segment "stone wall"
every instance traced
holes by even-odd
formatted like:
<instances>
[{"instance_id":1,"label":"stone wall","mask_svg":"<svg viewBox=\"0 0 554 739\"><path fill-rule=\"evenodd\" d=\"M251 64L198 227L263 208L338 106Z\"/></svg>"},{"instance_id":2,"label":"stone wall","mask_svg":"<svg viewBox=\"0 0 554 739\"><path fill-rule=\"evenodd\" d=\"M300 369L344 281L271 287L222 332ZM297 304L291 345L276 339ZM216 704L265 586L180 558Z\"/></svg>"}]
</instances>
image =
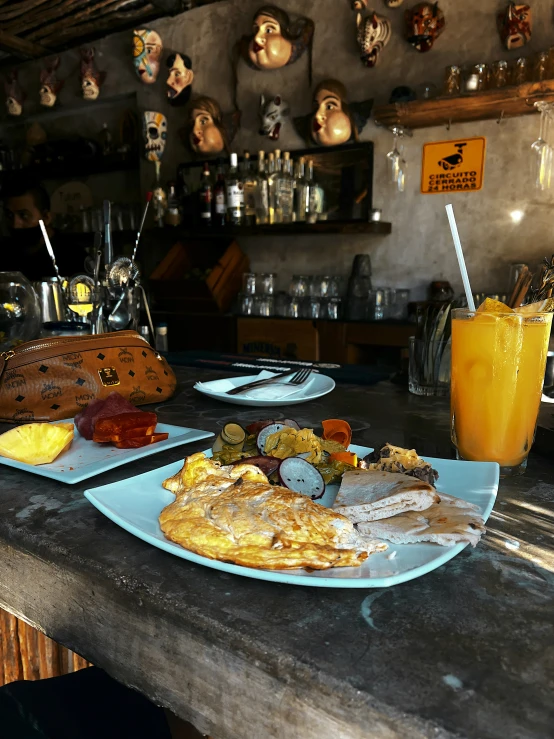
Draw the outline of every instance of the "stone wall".
<instances>
[{"instance_id":1,"label":"stone wall","mask_svg":"<svg viewBox=\"0 0 554 739\"><path fill-rule=\"evenodd\" d=\"M319 235L290 238L272 237L240 239L255 271L277 271L284 286L292 273L348 273L354 254L371 253L376 284L413 288L413 296L422 296L430 279L446 279L462 289L444 209L446 202L453 201L474 290L503 290L510 262L525 261L533 265L552 250L552 195L540 195L533 189L529 173L530 145L538 136L538 116L527 116L498 123L491 121L420 130L404 146L409 171L406 192L398 195L386 183L385 157L392 145L392 135L370 123L360 138L375 141L374 206L383 208L383 218L393 223L393 233L388 237ZM440 0L446 16L446 29L430 53L419 54L403 40L403 12L412 0L395 10L386 9L381 0L376 0L377 10L392 19L393 36L376 69L366 69L359 60L355 34L355 15L348 0L280 0L279 5L292 12L301 12L316 20L313 61L315 82L332 75L344 81L353 100L374 97L377 102L386 102L392 88L403 83L415 87L426 80L441 87L444 66L515 58L521 54L503 50L496 28L496 12L505 5L504 0ZM218 98L224 110L231 109L232 91L230 52L235 39L250 28L253 13L261 0L229 0L152 23L163 38L166 49L182 50L192 57L195 75L194 92ZM175 164L188 158L176 132L183 122L183 109L171 109L165 98L165 68L154 86L142 85L135 76L131 55L131 32L113 35L96 43L99 68L109 70L103 96L136 91L140 108L161 110L169 119L169 141L163 164L163 180L175 177ZM446 195L420 195L419 184L422 147L424 142L482 135L487 138L485 185L481 192ZM257 107L260 92L280 93L290 101L294 115L310 111L311 92L307 85L305 57L287 69L268 73L253 71L241 63L239 70L239 103L243 112L242 125L233 145L236 150L270 150L275 146L258 135ZM522 51L526 55L548 47L554 37L554 21L550 2L543 0L533 2L534 26L532 42ZM61 94L62 104L77 100L77 50L63 54L61 75L73 73ZM21 78L32 98L38 95L38 63L22 64ZM293 150L304 145L289 124L283 131L279 147ZM149 163L142 163L142 190L150 186L154 172ZM91 116L88 123L99 129L104 119L100 113L97 119ZM520 222L514 222L511 215L517 209L524 213Z\"/></svg>"}]
</instances>

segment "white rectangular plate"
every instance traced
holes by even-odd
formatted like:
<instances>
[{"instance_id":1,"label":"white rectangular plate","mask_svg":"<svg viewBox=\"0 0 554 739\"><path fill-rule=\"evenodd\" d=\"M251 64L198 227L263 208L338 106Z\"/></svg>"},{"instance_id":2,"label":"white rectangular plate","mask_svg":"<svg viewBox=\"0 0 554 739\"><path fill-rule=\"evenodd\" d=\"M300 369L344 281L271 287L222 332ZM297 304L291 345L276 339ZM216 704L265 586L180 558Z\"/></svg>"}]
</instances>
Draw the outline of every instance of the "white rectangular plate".
<instances>
[{"instance_id":1,"label":"white rectangular plate","mask_svg":"<svg viewBox=\"0 0 554 739\"><path fill-rule=\"evenodd\" d=\"M158 423L156 427L156 433L169 433L167 440L136 449L119 449L109 444L101 444L83 439L75 427L75 437L69 450L57 458L53 463L35 466L0 456L0 463L5 465L70 484L74 484L117 467L153 454L178 446L214 436L211 432L173 425ZM66 419L62 422L72 422L74 419Z\"/></svg>"},{"instance_id":2,"label":"white rectangular plate","mask_svg":"<svg viewBox=\"0 0 554 739\"><path fill-rule=\"evenodd\" d=\"M389 545L387 552L373 554L359 567L335 568L307 573L304 569L277 571L250 568L206 558L189 551L165 538L159 526L158 518L163 508L174 500L173 494L161 487L163 480L179 471L183 463L177 462L126 480L85 491L85 495L92 504L114 522L129 532L155 546L179 557L215 569L243 576L275 582L320 587L358 588L387 587L413 579L432 571L461 552L468 544L460 543L448 548L432 544ZM488 519L495 502L499 479L499 466L495 463L458 461L425 457L440 472L436 489L476 504L480 507L484 520ZM338 485L328 486L322 501L322 505L331 506L338 492ZM350 450L363 457L372 450L366 447L351 445ZM394 550L396 554L393 559L388 559Z\"/></svg>"}]
</instances>

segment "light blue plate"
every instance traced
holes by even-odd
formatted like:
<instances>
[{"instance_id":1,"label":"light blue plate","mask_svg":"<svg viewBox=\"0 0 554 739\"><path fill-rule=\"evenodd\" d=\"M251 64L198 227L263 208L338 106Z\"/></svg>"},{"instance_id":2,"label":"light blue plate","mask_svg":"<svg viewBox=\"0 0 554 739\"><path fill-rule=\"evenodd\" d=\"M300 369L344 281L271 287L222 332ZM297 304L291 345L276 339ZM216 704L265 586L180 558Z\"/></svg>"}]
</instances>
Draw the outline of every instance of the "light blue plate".
<instances>
[{"instance_id":1,"label":"light blue plate","mask_svg":"<svg viewBox=\"0 0 554 739\"><path fill-rule=\"evenodd\" d=\"M256 407L274 407L304 403L321 397L331 392L335 387L335 380L322 373L312 373L309 381L302 385L297 387L288 383L288 378L283 378L282 382L271 384L266 387L256 388L237 395L227 395L226 391L239 386L262 379L272 378L276 373L264 370L257 375L241 376L232 376L227 378L206 382L197 382L193 387L198 391L211 398L233 404Z\"/></svg>"},{"instance_id":2,"label":"light blue plate","mask_svg":"<svg viewBox=\"0 0 554 739\"><path fill-rule=\"evenodd\" d=\"M158 518L163 508L174 500L173 494L161 487L163 480L177 473L183 467L180 461L153 471L115 483L85 491L85 495L94 506L122 528L149 543L179 557L215 569L243 576L275 582L318 587L359 588L386 587L410 580L430 572L454 557L468 545L461 542L451 547L423 543L404 545L389 545L388 551L371 555L360 567L336 568L308 573L303 569L280 571L254 569L206 558L191 552L165 538L159 526ZM495 463L457 461L425 457L440 473L437 489L476 504L480 507L484 520L488 519L495 502L499 479L499 466ZM321 501L322 505L331 506L338 491L338 485L328 487ZM363 457L372 450L366 447L351 445L350 450Z\"/></svg>"},{"instance_id":3,"label":"light blue plate","mask_svg":"<svg viewBox=\"0 0 554 739\"><path fill-rule=\"evenodd\" d=\"M74 484L117 467L153 454L178 446L214 436L214 433L180 426L158 423L156 427L156 433L169 433L167 440L137 449L119 449L109 444L101 444L83 439L75 427L75 437L69 450L57 458L53 463L34 466L0 456L0 463L5 465L70 484ZM72 418L61 422L73 422Z\"/></svg>"}]
</instances>

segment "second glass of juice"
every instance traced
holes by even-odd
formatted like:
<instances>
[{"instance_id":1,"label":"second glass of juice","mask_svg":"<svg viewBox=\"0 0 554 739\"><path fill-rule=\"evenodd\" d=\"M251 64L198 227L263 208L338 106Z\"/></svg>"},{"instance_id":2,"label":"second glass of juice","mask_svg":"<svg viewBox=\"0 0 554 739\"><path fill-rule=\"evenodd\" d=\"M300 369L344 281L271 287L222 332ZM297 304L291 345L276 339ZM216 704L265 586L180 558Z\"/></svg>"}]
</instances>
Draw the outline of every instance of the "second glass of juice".
<instances>
[{"instance_id":1,"label":"second glass of juice","mask_svg":"<svg viewBox=\"0 0 554 739\"><path fill-rule=\"evenodd\" d=\"M525 470L529 451L533 442L540 402L553 313L516 313L507 308L505 312L483 312L458 309L452 311L451 407L452 419L452 439L457 449L458 457L465 460L498 462L501 475L522 474Z\"/></svg>"}]
</instances>

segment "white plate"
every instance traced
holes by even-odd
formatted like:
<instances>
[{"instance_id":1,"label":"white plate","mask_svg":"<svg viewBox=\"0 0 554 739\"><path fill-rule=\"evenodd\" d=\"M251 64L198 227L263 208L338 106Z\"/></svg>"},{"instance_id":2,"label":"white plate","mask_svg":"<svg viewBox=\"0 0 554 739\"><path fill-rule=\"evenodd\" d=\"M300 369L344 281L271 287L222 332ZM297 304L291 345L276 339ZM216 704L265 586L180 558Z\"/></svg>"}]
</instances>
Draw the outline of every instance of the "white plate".
<instances>
[{"instance_id":1,"label":"white plate","mask_svg":"<svg viewBox=\"0 0 554 739\"><path fill-rule=\"evenodd\" d=\"M83 439L75 427L75 437L69 450L57 458L53 463L35 466L0 456L0 463L5 465L70 484L74 484L135 460L178 446L214 436L211 432L173 425L158 423L156 427L156 433L169 433L167 440L136 449L120 449L108 444L101 444ZM66 423L74 419L65 419Z\"/></svg>"},{"instance_id":2,"label":"white plate","mask_svg":"<svg viewBox=\"0 0 554 739\"><path fill-rule=\"evenodd\" d=\"M85 495L94 506L122 528L149 543L179 557L214 569L248 577L275 582L319 587L360 588L387 587L413 579L432 571L461 552L468 544L459 543L451 547L423 543L403 545L390 545L386 552L373 554L359 567L335 568L307 573L304 569L273 571L250 568L206 558L191 552L165 538L159 526L158 518L163 508L174 500L174 495L160 486L162 481L180 470L183 463L178 462L126 480L85 491ZM455 461L425 457L439 472L437 489L478 505L486 522L495 502L499 478L499 466L495 463ZM331 506L338 491L338 485L328 486L322 501L322 505ZM351 445L350 450L363 457L372 450L366 447ZM388 559L394 550L397 555L392 559Z\"/></svg>"},{"instance_id":3,"label":"white plate","mask_svg":"<svg viewBox=\"0 0 554 739\"><path fill-rule=\"evenodd\" d=\"M268 386L251 390L239 395L227 395L225 391L257 380L273 377L276 373L264 370L257 375L228 377L228 378L202 383L194 384L195 389L209 397L233 404L258 407L270 407L303 403L323 396L331 392L336 387L333 379L321 373L313 373L306 384L299 387L288 384L288 378L283 378L283 382L275 383Z\"/></svg>"}]
</instances>

